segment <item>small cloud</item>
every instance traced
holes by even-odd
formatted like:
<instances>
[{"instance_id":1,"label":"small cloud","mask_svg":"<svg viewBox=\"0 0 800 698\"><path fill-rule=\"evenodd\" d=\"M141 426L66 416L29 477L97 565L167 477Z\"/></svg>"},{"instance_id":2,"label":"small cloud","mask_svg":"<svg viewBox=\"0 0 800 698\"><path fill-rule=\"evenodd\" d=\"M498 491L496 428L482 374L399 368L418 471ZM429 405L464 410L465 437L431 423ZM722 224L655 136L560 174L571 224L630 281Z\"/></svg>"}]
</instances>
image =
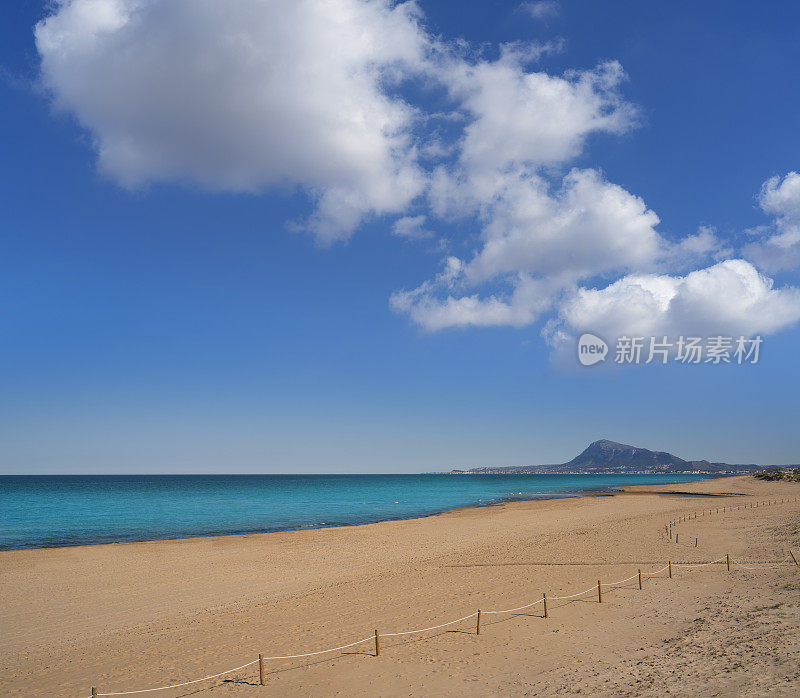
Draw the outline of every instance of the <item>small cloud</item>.
<instances>
[{"instance_id":1,"label":"small cloud","mask_svg":"<svg viewBox=\"0 0 800 698\"><path fill-rule=\"evenodd\" d=\"M759 203L762 210L775 218L770 226L763 226L745 231L758 239L744 246L743 255L754 262L762 269L769 272L800 268L800 173L790 172L782 179L776 176L764 182L759 197Z\"/></svg>"},{"instance_id":2,"label":"small cloud","mask_svg":"<svg viewBox=\"0 0 800 698\"><path fill-rule=\"evenodd\" d=\"M557 54L563 52L565 45L565 41L560 38L546 42L517 41L504 43L500 45L500 51L501 61L516 63L521 64L539 61L542 57L551 54Z\"/></svg>"},{"instance_id":3,"label":"small cloud","mask_svg":"<svg viewBox=\"0 0 800 698\"><path fill-rule=\"evenodd\" d=\"M392 229L392 234L396 236L408 239L426 239L432 237L433 233L423 227L426 220L425 214L411 217L403 217L394 222Z\"/></svg>"},{"instance_id":4,"label":"small cloud","mask_svg":"<svg viewBox=\"0 0 800 698\"><path fill-rule=\"evenodd\" d=\"M448 144L437 138L433 138L420 145L418 150L420 157L432 160L439 160L451 156L455 149L455 144Z\"/></svg>"},{"instance_id":5,"label":"small cloud","mask_svg":"<svg viewBox=\"0 0 800 698\"><path fill-rule=\"evenodd\" d=\"M719 238L715 228L708 226L700 226L697 233L686 237L676 244L667 248L664 261L676 269L688 269L696 266L698 262L703 262L708 260L719 261L733 256L733 249L727 245Z\"/></svg>"},{"instance_id":6,"label":"small cloud","mask_svg":"<svg viewBox=\"0 0 800 698\"><path fill-rule=\"evenodd\" d=\"M559 15L560 9L559 4L553 0L537 0L539 1L525 2L520 5L520 9L527 13L532 18L539 21L545 21L548 19L553 18Z\"/></svg>"}]
</instances>

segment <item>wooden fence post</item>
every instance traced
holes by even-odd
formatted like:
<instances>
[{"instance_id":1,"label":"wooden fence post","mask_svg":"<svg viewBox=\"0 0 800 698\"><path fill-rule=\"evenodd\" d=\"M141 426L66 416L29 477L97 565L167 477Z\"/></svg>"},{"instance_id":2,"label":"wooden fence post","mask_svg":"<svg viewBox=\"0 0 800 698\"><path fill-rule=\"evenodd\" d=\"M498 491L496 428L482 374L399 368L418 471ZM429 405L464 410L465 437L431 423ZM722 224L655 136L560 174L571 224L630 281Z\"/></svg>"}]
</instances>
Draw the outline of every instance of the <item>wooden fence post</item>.
<instances>
[{"instance_id":1,"label":"wooden fence post","mask_svg":"<svg viewBox=\"0 0 800 698\"><path fill-rule=\"evenodd\" d=\"M679 541L679 534L676 533L676 540L675 538L676 545Z\"/></svg>"},{"instance_id":2,"label":"wooden fence post","mask_svg":"<svg viewBox=\"0 0 800 698\"><path fill-rule=\"evenodd\" d=\"M639 589L642 590L642 576L641 569L639 569L638 572L638 577Z\"/></svg>"},{"instance_id":3,"label":"wooden fence post","mask_svg":"<svg viewBox=\"0 0 800 698\"><path fill-rule=\"evenodd\" d=\"M259 653L259 675L260 685L263 686L265 685L265 680L264 665L263 654Z\"/></svg>"},{"instance_id":4,"label":"wooden fence post","mask_svg":"<svg viewBox=\"0 0 800 698\"><path fill-rule=\"evenodd\" d=\"M97 690L94 686L93 688L92 686L91 693L92 698L97 698Z\"/></svg>"},{"instance_id":5,"label":"wooden fence post","mask_svg":"<svg viewBox=\"0 0 800 698\"><path fill-rule=\"evenodd\" d=\"M727 570L729 573L730 569L730 558L729 554L726 554L726 562Z\"/></svg>"},{"instance_id":6,"label":"wooden fence post","mask_svg":"<svg viewBox=\"0 0 800 698\"><path fill-rule=\"evenodd\" d=\"M380 656L380 648L379 633L377 629L374 631L375 637L375 657Z\"/></svg>"},{"instance_id":7,"label":"wooden fence post","mask_svg":"<svg viewBox=\"0 0 800 698\"><path fill-rule=\"evenodd\" d=\"M547 619L549 616L548 606L546 593L543 593L544 616Z\"/></svg>"},{"instance_id":8,"label":"wooden fence post","mask_svg":"<svg viewBox=\"0 0 800 698\"><path fill-rule=\"evenodd\" d=\"M698 537L696 537L695 547L698 547L698 541L699 541Z\"/></svg>"},{"instance_id":9,"label":"wooden fence post","mask_svg":"<svg viewBox=\"0 0 800 698\"><path fill-rule=\"evenodd\" d=\"M481 614L481 610L479 609L477 613L476 635L480 635L480 630Z\"/></svg>"},{"instance_id":10,"label":"wooden fence post","mask_svg":"<svg viewBox=\"0 0 800 698\"><path fill-rule=\"evenodd\" d=\"M602 581L598 580L598 602L602 604L602 593L601 582Z\"/></svg>"},{"instance_id":11,"label":"wooden fence post","mask_svg":"<svg viewBox=\"0 0 800 698\"><path fill-rule=\"evenodd\" d=\"M669 574L669 578L672 579L672 566L671 561L669 561L668 566Z\"/></svg>"}]
</instances>

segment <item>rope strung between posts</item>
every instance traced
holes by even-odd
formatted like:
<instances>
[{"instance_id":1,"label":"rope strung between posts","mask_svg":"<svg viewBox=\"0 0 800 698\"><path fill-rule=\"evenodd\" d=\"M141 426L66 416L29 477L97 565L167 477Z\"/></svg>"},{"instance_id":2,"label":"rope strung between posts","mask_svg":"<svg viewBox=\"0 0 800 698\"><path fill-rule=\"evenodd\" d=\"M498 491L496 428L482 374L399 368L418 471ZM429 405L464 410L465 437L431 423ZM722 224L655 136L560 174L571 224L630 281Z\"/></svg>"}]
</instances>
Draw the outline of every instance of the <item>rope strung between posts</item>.
<instances>
[{"instance_id":1,"label":"rope strung between posts","mask_svg":"<svg viewBox=\"0 0 800 698\"><path fill-rule=\"evenodd\" d=\"M400 632L390 633L382 633L380 637L388 637L399 636L417 633L424 632L452 625L467 619L477 616L477 611L455 620L444 623L439 625L426 628Z\"/></svg>"},{"instance_id":2,"label":"rope strung between posts","mask_svg":"<svg viewBox=\"0 0 800 698\"><path fill-rule=\"evenodd\" d=\"M235 672L266 660L278 660L302 658L329 653L356 646L375 639L372 635L341 646L317 651L298 654L263 657L244 664L238 667L190 681L153 688L119 692L96 693L91 696L117 696L139 694L166 690L195 684ZM406 631L390 633L382 633L381 637L394 637L426 632L453 625L477 616L478 611L438 625ZM744 561L750 563L769 565L766 567L754 567L736 563L738 569L766 569L778 567L786 563L791 558L787 557L778 562ZM514 608L490 611L481 611L482 614L496 614L511 613L535 606L544 602L543 598L528 604ZM672 563L672 567L682 567L697 568L726 562L727 555L718 559L703 563ZM583 591L569 595L547 597L551 601L570 599L597 592L597 585L593 586ZM621 585L638 577L638 573L622 580L603 584L605 588ZM669 565L652 572L644 572L641 576L654 577L668 570Z\"/></svg>"},{"instance_id":3,"label":"rope strung between posts","mask_svg":"<svg viewBox=\"0 0 800 698\"><path fill-rule=\"evenodd\" d=\"M493 611L482 611L483 614L494 614L509 613L525 609L536 605L543 602L545 599L540 599L536 601L519 607L510 609L506 609Z\"/></svg>"},{"instance_id":4,"label":"rope strung between posts","mask_svg":"<svg viewBox=\"0 0 800 698\"><path fill-rule=\"evenodd\" d=\"M593 586L586 590L578 593L566 596L557 596L549 597L550 600L560 600L573 598L587 594L587 593L596 591L596 586Z\"/></svg>"},{"instance_id":5,"label":"rope strung between posts","mask_svg":"<svg viewBox=\"0 0 800 698\"><path fill-rule=\"evenodd\" d=\"M716 560L704 563L674 563L677 565L688 567L702 567L720 563L726 560L726 555Z\"/></svg>"}]
</instances>

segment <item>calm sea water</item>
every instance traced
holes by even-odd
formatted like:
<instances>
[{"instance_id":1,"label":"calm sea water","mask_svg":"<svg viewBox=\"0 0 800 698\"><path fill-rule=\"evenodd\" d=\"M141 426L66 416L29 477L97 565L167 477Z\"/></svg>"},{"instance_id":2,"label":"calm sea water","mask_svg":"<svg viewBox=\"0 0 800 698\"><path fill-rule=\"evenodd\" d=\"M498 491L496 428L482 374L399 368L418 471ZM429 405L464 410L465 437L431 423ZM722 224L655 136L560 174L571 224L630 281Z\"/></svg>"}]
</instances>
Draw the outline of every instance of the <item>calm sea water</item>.
<instances>
[{"instance_id":1,"label":"calm sea water","mask_svg":"<svg viewBox=\"0 0 800 698\"><path fill-rule=\"evenodd\" d=\"M474 476L420 475L164 475L160 476L0 476L0 549L59 546L302 529L356 524L429 515L466 505L488 505L508 500L571 496L581 491L635 484L683 482L704 476L614 475L489 475Z\"/></svg>"}]
</instances>

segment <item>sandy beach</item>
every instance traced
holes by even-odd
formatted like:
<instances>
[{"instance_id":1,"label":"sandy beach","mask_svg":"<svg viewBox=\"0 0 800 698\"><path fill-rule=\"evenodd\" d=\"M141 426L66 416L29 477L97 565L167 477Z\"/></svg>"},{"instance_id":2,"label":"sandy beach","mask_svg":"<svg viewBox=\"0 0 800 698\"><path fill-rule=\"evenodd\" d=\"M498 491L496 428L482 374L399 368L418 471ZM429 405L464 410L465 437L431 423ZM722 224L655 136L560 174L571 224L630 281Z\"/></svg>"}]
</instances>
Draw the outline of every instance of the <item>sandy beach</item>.
<instances>
[{"instance_id":1,"label":"sandy beach","mask_svg":"<svg viewBox=\"0 0 800 698\"><path fill-rule=\"evenodd\" d=\"M603 590L602 604L595 593L549 602L546 620L541 604L514 613L482 615L480 636L473 617L438 630L381 639L381 656L374 657L374 640L330 654L266 662L265 687L259 686L258 664L209 681L143 695L174 696L406 696L639 695L766 696L797 695L800 678L800 568L792 564L768 566L800 548L800 485L735 477L678 485L632 487L617 495L529 502L454 511L428 518L298 532L0 552L0 617L2 652L0 691L4 696L88 696L93 685L99 693L140 690L200 678L267 656L313 652L374 635L436 625L476 612L518 607L547 596L563 596L645 572L642 591L636 579ZM679 543L666 537L664 522L696 511L699 517L678 525ZM723 564L687 567L731 554L732 571ZM673 561L673 576L648 574ZM783 499L790 501L750 508L750 504ZM696 495L665 496L672 490Z\"/></svg>"}]
</instances>

